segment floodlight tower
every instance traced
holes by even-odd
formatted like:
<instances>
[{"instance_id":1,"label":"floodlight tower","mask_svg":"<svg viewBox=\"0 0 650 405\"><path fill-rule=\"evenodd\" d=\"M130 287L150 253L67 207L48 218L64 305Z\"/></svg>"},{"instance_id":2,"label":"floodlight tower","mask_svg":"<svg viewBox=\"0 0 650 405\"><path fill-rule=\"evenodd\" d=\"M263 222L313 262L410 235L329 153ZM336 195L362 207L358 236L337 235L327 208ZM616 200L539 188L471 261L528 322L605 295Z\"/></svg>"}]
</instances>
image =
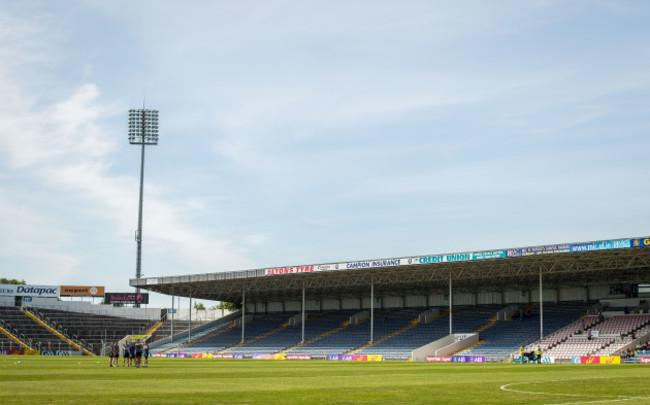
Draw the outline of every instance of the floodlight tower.
<instances>
[{"instance_id":1,"label":"floodlight tower","mask_svg":"<svg viewBox=\"0 0 650 405\"><path fill-rule=\"evenodd\" d=\"M143 178L144 172L145 150L145 145L157 145L158 141L158 110L144 109L129 109L129 125L128 136L130 144L141 145L141 160L140 175L139 198L138 227L135 237L137 245L136 272L136 278L141 278L142 228L143 196ZM136 294L141 290L136 287Z\"/></svg>"}]
</instances>

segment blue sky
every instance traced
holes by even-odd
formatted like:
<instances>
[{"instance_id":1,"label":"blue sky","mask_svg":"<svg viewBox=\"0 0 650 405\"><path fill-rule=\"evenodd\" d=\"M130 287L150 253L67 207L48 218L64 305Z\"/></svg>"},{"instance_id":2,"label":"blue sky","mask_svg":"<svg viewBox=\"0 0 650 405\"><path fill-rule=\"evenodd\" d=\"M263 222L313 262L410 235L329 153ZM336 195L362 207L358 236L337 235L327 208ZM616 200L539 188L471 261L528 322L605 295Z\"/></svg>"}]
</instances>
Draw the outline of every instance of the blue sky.
<instances>
[{"instance_id":1,"label":"blue sky","mask_svg":"<svg viewBox=\"0 0 650 405\"><path fill-rule=\"evenodd\" d=\"M649 235L650 167L650 3L635 1L235 1L0 1L0 275L37 284L105 285L109 291L129 291L128 279L134 277L140 149L127 143L127 111L143 105L160 110L160 142L146 151L144 217L143 274L149 277L490 249ZM166 306L168 299L156 296L151 301Z\"/></svg>"}]
</instances>

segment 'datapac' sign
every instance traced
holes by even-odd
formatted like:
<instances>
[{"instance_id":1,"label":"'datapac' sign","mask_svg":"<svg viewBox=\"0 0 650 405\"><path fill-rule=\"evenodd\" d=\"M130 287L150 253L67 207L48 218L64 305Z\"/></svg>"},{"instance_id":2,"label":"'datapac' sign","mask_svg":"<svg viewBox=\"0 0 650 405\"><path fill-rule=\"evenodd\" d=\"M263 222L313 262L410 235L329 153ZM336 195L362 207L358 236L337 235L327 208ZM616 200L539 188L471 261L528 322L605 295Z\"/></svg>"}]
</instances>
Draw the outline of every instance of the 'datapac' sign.
<instances>
[{"instance_id":1,"label":"'datapac' sign","mask_svg":"<svg viewBox=\"0 0 650 405\"><path fill-rule=\"evenodd\" d=\"M22 285L0 284L0 295L9 296L38 297L46 297L48 298L59 297L60 293L60 286L28 285Z\"/></svg>"}]
</instances>

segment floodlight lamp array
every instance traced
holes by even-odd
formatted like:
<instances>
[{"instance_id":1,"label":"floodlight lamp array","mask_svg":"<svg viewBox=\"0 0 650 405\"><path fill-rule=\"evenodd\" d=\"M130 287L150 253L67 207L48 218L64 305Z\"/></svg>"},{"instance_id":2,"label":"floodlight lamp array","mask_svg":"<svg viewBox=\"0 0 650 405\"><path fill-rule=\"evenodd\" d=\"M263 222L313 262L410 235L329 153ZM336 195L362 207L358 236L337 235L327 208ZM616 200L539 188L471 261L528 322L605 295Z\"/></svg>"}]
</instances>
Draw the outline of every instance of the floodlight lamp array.
<instances>
[{"instance_id":1,"label":"floodlight lamp array","mask_svg":"<svg viewBox=\"0 0 650 405\"><path fill-rule=\"evenodd\" d=\"M129 143L134 144L157 145L158 141L158 110L144 109L129 109L129 129L128 131Z\"/></svg>"}]
</instances>

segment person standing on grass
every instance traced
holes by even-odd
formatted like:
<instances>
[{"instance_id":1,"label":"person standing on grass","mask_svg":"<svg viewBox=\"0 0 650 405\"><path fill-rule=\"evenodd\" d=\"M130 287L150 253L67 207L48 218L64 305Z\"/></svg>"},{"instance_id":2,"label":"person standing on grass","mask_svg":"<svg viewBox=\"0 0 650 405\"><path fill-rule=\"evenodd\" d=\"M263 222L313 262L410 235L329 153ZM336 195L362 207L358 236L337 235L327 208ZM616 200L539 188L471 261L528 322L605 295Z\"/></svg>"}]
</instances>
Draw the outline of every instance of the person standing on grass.
<instances>
[{"instance_id":1,"label":"person standing on grass","mask_svg":"<svg viewBox=\"0 0 650 405\"><path fill-rule=\"evenodd\" d=\"M135 367L138 368L139 368L141 364L142 352L142 346L140 342L138 341L135 345Z\"/></svg>"},{"instance_id":2,"label":"person standing on grass","mask_svg":"<svg viewBox=\"0 0 650 405\"><path fill-rule=\"evenodd\" d=\"M520 363L523 364L524 362L525 350L523 346L520 346L519 350L520 354Z\"/></svg>"},{"instance_id":3,"label":"person standing on grass","mask_svg":"<svg viewBox=\"0 0 650 405\"><path fill-rule=\"evenodd\" d=\"M536 350L536 362L539 364L541 364L542 352L540 347L538 346Z\"/></svg>"},{"instance_id":4,"label":"person standing on grass","mask_svg":"<svg viewBox=\"0 0 650 405\"><path fill-rule=\"evenodd\" d=\"M118 366L119 352L119 347L117 346L117 342L113 341L110 345L109 353L111 354L111 367L116 367Z\"/></svg>"},{"instance_id":5,"label":"person standing on grass","mask_svg":"<svg viewBox=\"0 0 650 405\"><path fill-rule=\"evenodd\" d=\"M123 360L122 367L125 367L125 363L128 363L129 354L128 353L128 348L125 342L121 347L123 356Z\"/></svg>"},{"instance_id":6,"label":"person standing on grass","mask_svg":"<svg viewBox=\"0 0 650 405\"><path fill-rule=\"evenodd\" d=\"M143 349L144 363L143 367L148 367L148 359L150 354L149 353L149 347L147 343L145 342Z\"/></svg>"},{"instance_id":7,"label":"person standing on grass","mask_svg":"<svg viewBox=\"0 0 650 405\"><path fill-rule=\"evenodd\" d=\"M109 367L113 367L114 358L113 343L114 342L110 342L108 349L109 365Z\"/></svg>"},{"instance_id":8,"label":"person standing on grass","mask_svg":"<svg viewBox=\"0 0 650 405\"><path fill-rule=\"evenodd\" d=\"M132 341L129 344L128 350L129 348L129 367L133 367L135 360L135 347Z\"/></svg>"},{"instance_id":9,"label":"person standing on grass","mask_svg":"<svg viewBox=\"0 0 650 405\"><path fill-rule=\"evenodd\" d=\"M119 367L120 347L119 342L117 341L115 341L113 345L114 355L114 367Z\"/></svg>"}]
</instances>

